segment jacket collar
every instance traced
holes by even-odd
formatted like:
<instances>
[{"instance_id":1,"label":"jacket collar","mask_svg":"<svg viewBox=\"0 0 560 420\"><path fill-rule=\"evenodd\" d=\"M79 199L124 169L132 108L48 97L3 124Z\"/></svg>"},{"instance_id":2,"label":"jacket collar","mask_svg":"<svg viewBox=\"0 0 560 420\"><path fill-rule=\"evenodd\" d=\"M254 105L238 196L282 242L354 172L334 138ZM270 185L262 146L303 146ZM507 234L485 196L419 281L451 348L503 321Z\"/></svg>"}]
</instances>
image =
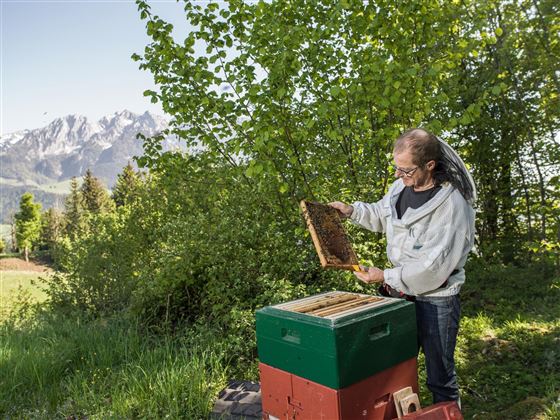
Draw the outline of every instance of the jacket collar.
<instances>
[{"instance_id":1,"label":"jacket collar","mask_svg":"<svg viewBox=\"0 0 560 420\"><path fill-rule=\"evenodd\" d=\"M395 224L399 224L404 226L407 228L415 222L436 210L449 196L455 189L451 184L447 182L441 185L442 187L436 194L436 195L423 205L416 209L408 208L403 217L399 220L397 217L396 208L396 204L399 196L405 187L402 179L398 179L391 187L390 200L392 218Z\"/></svg>"}]
</instances>

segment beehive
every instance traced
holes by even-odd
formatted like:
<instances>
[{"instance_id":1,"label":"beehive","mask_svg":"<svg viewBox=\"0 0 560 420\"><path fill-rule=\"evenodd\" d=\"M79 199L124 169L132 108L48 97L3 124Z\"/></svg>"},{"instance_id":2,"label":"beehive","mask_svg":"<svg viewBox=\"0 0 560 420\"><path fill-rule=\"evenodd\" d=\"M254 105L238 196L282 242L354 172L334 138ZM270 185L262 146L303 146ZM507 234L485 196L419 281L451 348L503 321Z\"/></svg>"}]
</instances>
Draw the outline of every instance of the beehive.
<instances>
[{"instance_id":1,"label":"beehive","mask_svg":"<svg viewBox=\"0 0 560 420\"><path fill-rule=\"evenodd\" d=\"M256 312L256 324L258 352L261 362L334 389L343 388L404 361L417 356L416 326L414 305L406 300L335 291L264 308Z\"/></svg>"},{"instance_id":2,"label":"beehive","mask_svg":"<svg viewBox=\"0 0 560 420\"><path fill-rule=\"evenodd\" d=\"M416 358L412 358L340 390L336 390L262 363L259 363L263 419L325 419L340 420L344 419L387 420L397 417L394 401L392 394L402 388L411 387L417 393L417 367Z\"/></svg>"}]
</instances>

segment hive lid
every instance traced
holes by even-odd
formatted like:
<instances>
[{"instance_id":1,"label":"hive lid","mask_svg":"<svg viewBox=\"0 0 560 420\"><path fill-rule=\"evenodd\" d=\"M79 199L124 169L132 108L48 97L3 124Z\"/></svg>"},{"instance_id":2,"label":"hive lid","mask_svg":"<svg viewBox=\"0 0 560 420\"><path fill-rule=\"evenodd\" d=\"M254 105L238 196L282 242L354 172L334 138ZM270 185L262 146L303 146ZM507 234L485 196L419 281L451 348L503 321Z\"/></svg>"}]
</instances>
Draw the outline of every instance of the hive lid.
<instances>
[{"instance_id":1,"label":"hive lid","mask_svg":"<svg viewBox=\"0 0 560 420\"><path fill-rule=\"evenodd\" d=\"M301 319L306 318L315 322L330 324L338 323L349 318L355 318L363 314L367 314L376 309L388 304L403 301L400 299L396 299L364 294L336 291L332 291L296 300L275 305L268 307L277 310L285 311L290 314Z\"/></svg>"},{"instance_id":2,"label":"hive lid","mask_svg":"<svg viewBox=\"0 0 560 420\"><path fill-rule=\"evenodd\" d=\"M349 240L337 210L329 205L301 200L300 205L315 247L323 267L360 271L357 257Z\"/></svg>"}]
</instances>

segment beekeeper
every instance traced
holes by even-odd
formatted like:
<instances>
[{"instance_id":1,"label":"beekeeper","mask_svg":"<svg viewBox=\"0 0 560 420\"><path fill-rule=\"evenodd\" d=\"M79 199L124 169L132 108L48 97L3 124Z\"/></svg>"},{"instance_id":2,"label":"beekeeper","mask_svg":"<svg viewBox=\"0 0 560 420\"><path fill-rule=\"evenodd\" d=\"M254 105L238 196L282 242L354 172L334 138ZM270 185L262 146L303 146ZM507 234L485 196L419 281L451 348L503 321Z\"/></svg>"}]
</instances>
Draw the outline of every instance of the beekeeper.
<instances>
[{"instance_id":1,"label":"beekeeper","mask_svg":"<svg viewBox=\"0 0 560 420\"><path fill-rule=\"evenodd\" d=\"M417 128L405 132L395 141L393 153L396 180L382 199L375 203L356 202L351 205L340 202L330 203L342 216L367 229L377 232L384 232L387 237L387 256L393 268L363 267L364 271L355 273L358 278L367 283L381 283L380 290L385 295L404 297L415 302L419 346L424 350L427 375L427 385L433 395L434 403L454 400L460 402L454 362L454 353L459 324L460 310L459 292L465 280L464 266L474 242L475 233L473 204L476 199L476 191L474 183L462 160L449 145L424 129Z\"/></svg>"}]
</instances>

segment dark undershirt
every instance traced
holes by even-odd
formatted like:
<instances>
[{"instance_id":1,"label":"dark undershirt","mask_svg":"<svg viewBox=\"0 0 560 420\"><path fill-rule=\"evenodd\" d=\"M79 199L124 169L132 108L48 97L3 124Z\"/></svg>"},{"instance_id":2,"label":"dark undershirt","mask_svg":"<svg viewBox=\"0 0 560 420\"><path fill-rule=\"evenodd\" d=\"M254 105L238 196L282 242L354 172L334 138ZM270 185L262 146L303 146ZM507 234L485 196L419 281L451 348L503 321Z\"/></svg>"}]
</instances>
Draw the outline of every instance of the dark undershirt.
<instances>
[{"instance_id":1,"label":"dark undershirt","mask_svg":"<svg viewBox=\"0 0 560 420\"><path fill-rule=\"evenodd\" d=\"M420 207L434 197L437 193L442 187L438 186L433 187L427 190L416 192L412 186L410 187L405 187L400 194L396 204L396 209L398 218L401 219L404 214L408 208L416 209Z\"/></svg>"}]
</instances>

